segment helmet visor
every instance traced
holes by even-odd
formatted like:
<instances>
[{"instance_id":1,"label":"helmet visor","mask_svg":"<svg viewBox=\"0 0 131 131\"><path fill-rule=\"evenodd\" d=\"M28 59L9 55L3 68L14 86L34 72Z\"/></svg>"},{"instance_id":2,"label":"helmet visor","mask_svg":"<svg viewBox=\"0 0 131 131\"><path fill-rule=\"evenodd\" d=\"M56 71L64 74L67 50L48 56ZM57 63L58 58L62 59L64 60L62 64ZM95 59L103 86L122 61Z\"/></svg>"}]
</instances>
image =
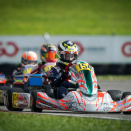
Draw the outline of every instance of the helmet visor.
<instances>
[{"instance_id":1,"label":"helmet visor","mask_svg":"<svg viewBox=\"0 0 131 131\"><path fill-rule=\"evenodd\" d=\"M65 54L65 60L73 61L74 59L74 54Z\"/></svg>"},{"instance_id":2,"label":"helmet visor","mask_svg":"<svg viewBox=\"0 0 131 131\"><path fill-rule=\"evenodd\" d=\"M30 64L34 65L37 64L37 60L27 60L23 58L22 59L22 63L25 65Z\"/></svg>"},{"instance_id":3,"label":"helmet visor","mask_svg":"<svg viewBox=\"0 0 131 131\"><path fill-rule=\"evenodd\" d=\"M56 61L57 55L56 56L56 51L49 51L45 52L41 52L43 57L48 61L51 62L52 60Z\"/></svg>"}]
</instances>

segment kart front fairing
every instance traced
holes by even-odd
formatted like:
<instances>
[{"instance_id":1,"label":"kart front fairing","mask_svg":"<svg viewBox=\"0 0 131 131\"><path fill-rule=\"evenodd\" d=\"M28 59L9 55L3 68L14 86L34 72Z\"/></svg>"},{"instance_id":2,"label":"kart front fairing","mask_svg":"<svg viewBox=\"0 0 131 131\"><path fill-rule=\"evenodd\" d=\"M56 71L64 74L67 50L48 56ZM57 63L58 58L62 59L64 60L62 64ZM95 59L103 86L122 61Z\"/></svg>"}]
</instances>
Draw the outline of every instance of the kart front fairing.
<instances>
[{"instance_id":1,"label":"kart front fairing","mask_svg":"<svg viewBox=\"0 0 131 131\"><path fill-rule=\"evenodd\" d=\"M0 85L2 85L6 83L6 78L4 74L0 73Z\"/></svg>"},{"instance_id":2,"label":"kart front fairing","mask_svg":"<svg viewBox=\"0 0 131 131\"><path fill-rule=\"evenodd\" d=\"M49 97L46 93L40 92L37 93L36 107L38 108L47 109L57 109L75 111L79 111L98 112L114 112L127 111L131 111L131 95L126 96L123 100L117 101L117 102L112 99L110 95L106 92L99 92L97 88L97 80L94 71L93 67L92 67L87 63L82 61L78 61L76 64L71 67L70 68L72 77L71 79L78 83L79 87L80 88L75 91L71 91L62 99L56 99Z\"/></svg>"},{"instance_id":3,"label":"kart front fairing","mask_svg":"<svg viewBox=\"0 0 131 131\"><path fill-rule=\"evenodd\" d=\"M24 85L25 83L25 79L29 76L30 76L32 71L36 69L37 67L33 65L27 65L23 67L22 68L19 74L13 76L13 84L16 85L16 84L19 85Z\"/></svg>"}]
</instances>

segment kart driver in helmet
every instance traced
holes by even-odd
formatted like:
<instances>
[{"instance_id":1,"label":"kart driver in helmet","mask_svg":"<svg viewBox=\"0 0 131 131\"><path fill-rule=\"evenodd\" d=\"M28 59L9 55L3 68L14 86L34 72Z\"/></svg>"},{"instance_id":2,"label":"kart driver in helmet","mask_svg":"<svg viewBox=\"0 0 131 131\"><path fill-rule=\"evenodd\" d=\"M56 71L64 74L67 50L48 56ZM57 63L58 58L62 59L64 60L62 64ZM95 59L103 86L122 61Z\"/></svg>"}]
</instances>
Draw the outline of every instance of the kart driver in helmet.
<instances>
[{"instance_id":1,"label":"kart driver in helmet","mask_svg":"<svg viewBox=\"0 0 131 131\"><path fill-rule=\"evenodd\" d=\"M71 62L77 59L78 55L78 48L76 44L69 40L67 40L60 42L60 43L57 48L57 56L59 61L55 64L57 65L51 69L49 79L50 77L51 82L51 86L55 89L54 90L55 95L57 94L55 93L57 88L55 87L58 87L58 97L59 99L63 98L67 93L67 89L70 85L71 84L67 82L64 80L68 77L69 73L66 74L64 71L66 66ZM54 96L56 97L57 97L57 96Z\"/></svg>"},{"instance_id":2,"label":"kart driver in helmet","mask_svg":"<svg viewBox=\"0 0 131 131\"><path fill-rule=\"evenodd\" d=\"M34 65L34 67L37 67L38 65L38 57L37 53L36 53L33 51L26 51L22 54L21 61L21 67L20 68L16 68L18 69L14 71L13 74L14 75L21 74L21 71L22 67L26 66L27 65Z\"/></svg>"},{"instance_id":3,"label":"kart driver in helmet","mask_svg":"<svg viewBox=\"0 0 131 131\"><path fill-rule=\"evenodd\" d=\"M48 75L52 67L54 67L56 64L57 59L56 56L56 46L52 44L42 44L40 48L40 57L42 62L38 64L38 68L31 73L34 74L35 73L40 74L46 72Z\"/></svg>"},{"instance_id":4,"label":"kart driver in helmet","mask_svg":"<svg viewBox=\"0 0 131 131\"><path fill-rule=\"evenodd\" d=\"M22 54L21 59L21 67L18 68L14 70L12 76L8 76L7 79L7 80L6 84L9 85L7 84L12 84L13 82L13 77L14 75L18 75L23 74L22 72L22 68L28 65L33 65L34 67L33 66L34 70L38 67L38 57L37 53L36 53L33 51L26 51Z\"/></svg>"}]
</instances>

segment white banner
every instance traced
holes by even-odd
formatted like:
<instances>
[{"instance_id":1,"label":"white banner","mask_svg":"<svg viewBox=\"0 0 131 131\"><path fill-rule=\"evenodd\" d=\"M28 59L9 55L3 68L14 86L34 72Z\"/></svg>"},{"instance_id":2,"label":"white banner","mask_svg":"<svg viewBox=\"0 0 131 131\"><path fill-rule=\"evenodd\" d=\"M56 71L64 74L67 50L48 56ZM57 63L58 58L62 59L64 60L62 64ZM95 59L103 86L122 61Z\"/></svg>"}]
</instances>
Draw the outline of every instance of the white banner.
<instances>
[{"instance_id":1,"label":"white banner","mask_svg":"<svg viewBox=\"0 0 131 131\"><path fill-rule=\"evenodd\" d=\"M3 63L20 63L22 54L24 51L31 50L35 51L38 55L39 56L39 52L41 44L48 42L49 42L57 46L60 41L65 40L70 40L74 42L78 45L79 49L79 59L86 61L89 63L94 64L126 64L131 63L131 36L92 36L68 35L54 35L49 37L48 34L46 37L42 36L38 35L40 36L0 36L0 64ZM39 62L40 62L40 58L39 57Z\"/></svg>"}]
</instances>

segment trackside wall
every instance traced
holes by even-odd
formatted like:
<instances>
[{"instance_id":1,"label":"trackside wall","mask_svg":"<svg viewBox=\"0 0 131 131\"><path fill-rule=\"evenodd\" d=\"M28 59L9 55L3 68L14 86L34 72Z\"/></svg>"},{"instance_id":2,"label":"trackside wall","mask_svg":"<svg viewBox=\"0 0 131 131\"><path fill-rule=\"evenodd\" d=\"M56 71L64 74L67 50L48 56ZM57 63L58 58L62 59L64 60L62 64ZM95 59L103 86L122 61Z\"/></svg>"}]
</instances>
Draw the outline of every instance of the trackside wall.
<instances>
[{"instance_id":1,"label":"trackside wall","mask_svg":"<svg viewBox=\"0 0 131 131\"><path fill-rule=\"evenodd\" d=\"M19 66L22 53L27 50L32 50L39 54L39 51L41 44L46 43L51 43L56 45L57 46L60 41L65 40L71 40L77 44L79 49L79 59L86 61L95 67L96 73L101 74L131 74L131 36L90 36L70 35L59 35L47 36L41 35L37 36L35 35L33 36L0 36L0 72L5 70L5 72L12 72L12 70L18 66ZM40 63L40 59L39 57L39 61Z\"/></svg>"}]
</instances>

